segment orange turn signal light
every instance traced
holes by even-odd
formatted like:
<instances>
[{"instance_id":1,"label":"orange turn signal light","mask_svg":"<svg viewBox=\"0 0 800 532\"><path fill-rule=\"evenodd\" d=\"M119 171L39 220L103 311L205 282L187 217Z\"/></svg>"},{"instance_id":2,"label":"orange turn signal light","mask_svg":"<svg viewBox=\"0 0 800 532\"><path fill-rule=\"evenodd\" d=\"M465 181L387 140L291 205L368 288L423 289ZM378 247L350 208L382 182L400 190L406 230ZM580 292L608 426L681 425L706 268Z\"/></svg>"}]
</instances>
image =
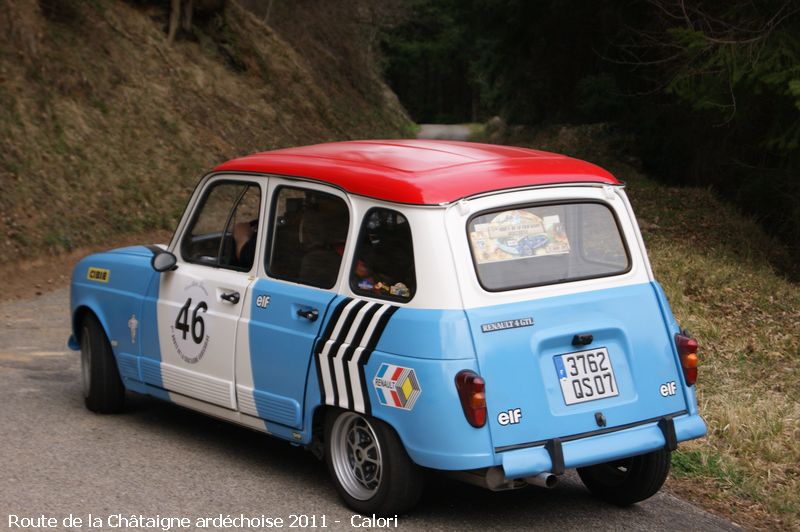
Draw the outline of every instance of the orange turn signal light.
<instances>
[{"instance_id":1,"label":"orange turn signal light","mask_svg":"<svg viewBox=\"0 0 800 532\"><path fill-rule=\"evenodd\" d=\"M690 386L694 385L697 379L697 368L699 360L697 353L699 345L696 339L692 338L686 334L675 334L675 340L680 358L686 384Z\"/></svg>"}]
</instances>

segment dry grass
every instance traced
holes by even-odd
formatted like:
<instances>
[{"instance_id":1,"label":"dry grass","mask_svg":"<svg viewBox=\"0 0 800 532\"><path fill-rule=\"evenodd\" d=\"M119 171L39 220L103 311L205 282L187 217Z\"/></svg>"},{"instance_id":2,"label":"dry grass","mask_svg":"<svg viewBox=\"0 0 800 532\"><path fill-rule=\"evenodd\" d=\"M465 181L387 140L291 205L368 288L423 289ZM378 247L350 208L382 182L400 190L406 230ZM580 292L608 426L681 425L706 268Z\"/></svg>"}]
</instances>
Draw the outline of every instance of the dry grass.
<instances>
[{"instance_id":1,"label":"dry grass","mask_svg":"<svg viewBox=\"0 0 800 532\"><path fill-rule=\"evenodd\" d=\"M193 35L167 47L165 33L168 2L47 2L35 0L7 0L0 11L0 256L22 258L75 248L118 235L161 228L171 229L198 177L220 162L238 155L285 146L358 137L397 137L411 130L403 109L385 93L385 85L368 75L355 86L342 77L325 79L316 74L312 52L290 44L232 0L222 15L198 21ZM325 15L309 10L296 15L309 21Z\"/></svg>"},{"instance_id":2,"label":"dry grass","mask_svg":"<svg viewBox=\"0 0 800 532\"><path fill-rule=\"evenodd\" d=\"M698 393L701 413L710 427L706 438L683 444L673 458L673 476L669 485L673 490L748 527L767 529L800 529L800 287L778 274L771 264L786 264L786 247L763 233L758 225L705 189L668 187L654 182L636 169L635 161L615 154L602 125L544 131L533 135L521 132L510 141L573 155L599 164L627 183L627 190L637 214L657 279L663 285L677 320L697 337L701 345Z\"/></svg>"}]
</instances>

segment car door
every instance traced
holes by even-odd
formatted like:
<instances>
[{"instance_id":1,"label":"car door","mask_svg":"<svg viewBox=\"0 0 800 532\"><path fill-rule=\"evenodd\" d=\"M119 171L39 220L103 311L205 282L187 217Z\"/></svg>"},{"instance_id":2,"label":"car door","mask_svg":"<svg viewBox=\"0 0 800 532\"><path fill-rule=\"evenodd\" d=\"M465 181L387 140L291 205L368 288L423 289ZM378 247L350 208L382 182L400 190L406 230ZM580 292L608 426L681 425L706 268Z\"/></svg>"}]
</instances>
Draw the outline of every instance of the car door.
<instances>
[{"instance_id":1,"label":"car door","mask_svg":"<svg viewBox=\"0 0 800 532\"><path fill-rule=\"evenodd\" d=\"M312 352L327 310L336 298L336 289L340 281L345 246L350 225L350 210L346 196L339 191L322 185L281 180L272 178L268 236L262 274L253 286L249 305L241 322L246 329L248 342L240 342L237 348L237 396L241 412L290 427L301 428L303 424L303 405Z\"/></svg>"},{"instance_id":2,"label":"car door","mask_svg":"<svg viewBox=\"0 0 800 532\"><path fill-rule=\"evenodd\" d=\"M145 380L169 391L230 409L236 409L234 374L236 333L247 292L254 279L258 243L259 221L262 210L262 191L259 182L227 178L214 178L207 183L174 251L178 259L177 269L161 275L157 308L158 333L161 356L160 365L144 371Z\"/></svg>"}]
</instances>

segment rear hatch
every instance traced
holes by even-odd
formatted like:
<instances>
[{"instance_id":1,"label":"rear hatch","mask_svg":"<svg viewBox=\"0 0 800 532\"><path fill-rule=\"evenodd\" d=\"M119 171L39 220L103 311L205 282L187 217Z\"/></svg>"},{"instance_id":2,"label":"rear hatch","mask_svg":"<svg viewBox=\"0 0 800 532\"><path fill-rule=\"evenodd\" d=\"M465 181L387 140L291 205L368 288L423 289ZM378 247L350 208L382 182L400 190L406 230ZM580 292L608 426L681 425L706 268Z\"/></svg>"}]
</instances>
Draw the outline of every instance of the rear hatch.
<instances>
[{"instance_id":1,"label":"rear hatch","mask_svg":"<svg viewBox=\"0 0 800 532\"><path fill-rule=\"evenodd\" d=\"M489 424L495 448L500 450L635 424L683 411L686 407L672 339L666 326L656 293L646 268L646 257L637 249L636 231L619 199L581 198L492 208L478 212L467 220L467 231L475 274L484 294L483 301L503 304L473 305L466 311L474 339L480 372L485 381Z\"/></svg>"},{"instance_id":2,"label":"rear hatch","mask_svg":"<svg viewBox=\"0 0 800 532\"><path fill-rule=\"evenodd\" d=\"M572 436L607 428L625 426L684 410L685 404L680 377L671 344L652 285L638 284L493 307L473 309L467 312L476 348L481 376L486 380L486 396L490 429L496 448L539 442L550 438ZM573 345L591 339L587 345Z\"/></svg>"}]
</instances>

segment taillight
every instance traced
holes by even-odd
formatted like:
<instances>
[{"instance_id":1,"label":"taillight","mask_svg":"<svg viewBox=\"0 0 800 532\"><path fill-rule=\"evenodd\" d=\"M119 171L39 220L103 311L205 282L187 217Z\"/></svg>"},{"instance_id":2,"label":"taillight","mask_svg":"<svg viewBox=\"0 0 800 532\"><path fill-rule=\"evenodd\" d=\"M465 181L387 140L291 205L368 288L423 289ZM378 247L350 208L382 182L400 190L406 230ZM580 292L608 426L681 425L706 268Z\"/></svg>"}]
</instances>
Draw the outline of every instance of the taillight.
<instances>
[{"instance_id":1,"label":"taillight","mask_svg":"<svg viewBox=\"0 0 800 532\"><path fill-rule=\"evenodd\" d=\"M468 370L463 370L456 375L455 381L464 414L468 422L474 427L479 428L485 426L487 415L485 396L485 383L482 378L472 371Z\"/></svg>"},{"instance_id":2,"label":"taillight","mask_svg":"<svg viewBox=\"0 0 800 532\"><path fill-rule=\"evenodd\" d=\"M683 371L686 384L690 386L695 384L697 377L698 355L697 357L698 344L696 340L685 334L676 334L675 339Z\"/></svg>"}]
</instances>

